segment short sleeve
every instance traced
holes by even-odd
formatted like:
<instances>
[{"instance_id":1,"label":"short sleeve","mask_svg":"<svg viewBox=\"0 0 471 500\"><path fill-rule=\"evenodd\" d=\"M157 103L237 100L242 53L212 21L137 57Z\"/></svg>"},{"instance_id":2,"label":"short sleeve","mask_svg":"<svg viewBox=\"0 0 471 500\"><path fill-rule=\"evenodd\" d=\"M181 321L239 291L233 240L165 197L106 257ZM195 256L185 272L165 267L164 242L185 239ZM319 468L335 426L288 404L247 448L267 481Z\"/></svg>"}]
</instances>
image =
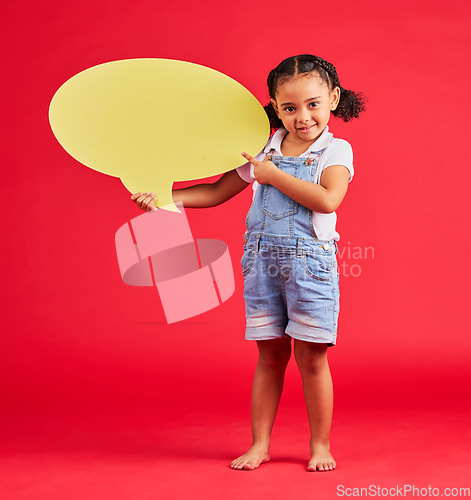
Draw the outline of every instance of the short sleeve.
<instances>
[{"instance_id":1,"label":"short sleeve","mask_svg":"<svg viewBox=\"0 0 471 500\"><path fill-rule=\"evenodd\" d=\"M253 169L253 165L252 167L251 163L247 162L247 163L235 169L238 174L245 182L250 183L254 182Z\"/></svg>"},{"instance_id":2,"label":"short sleeve","mask_svg":"<svg viewBox=\"0 0 471 500\"><path fill-rule=\"evenodd\" d=\"M321 171L330 166L337 165L343 165L348 169L350 174L348 182L351 182L354 174L353 161L353 153L351 145L346 141L342 139L334 139L329 145L324 153L322 160L322 167Z\"/></svg>"},{"instance_id":3,"label":"short sleeve","mask_svg":"<svg viewBox=\"0 0 471 500\"><path fill-rule=\"evenodd\" d=\"M238 174L245 182L250 183L254 183L255 179L253 172L254 171L253 166L249 161L243 165L235 169ZM254 157L258 160L261 161L264 159L265 155L264 151L267 146L270 142L272 138L269 138L266 144L264 149L258 154Z\"/></svg>"}]
</instances>

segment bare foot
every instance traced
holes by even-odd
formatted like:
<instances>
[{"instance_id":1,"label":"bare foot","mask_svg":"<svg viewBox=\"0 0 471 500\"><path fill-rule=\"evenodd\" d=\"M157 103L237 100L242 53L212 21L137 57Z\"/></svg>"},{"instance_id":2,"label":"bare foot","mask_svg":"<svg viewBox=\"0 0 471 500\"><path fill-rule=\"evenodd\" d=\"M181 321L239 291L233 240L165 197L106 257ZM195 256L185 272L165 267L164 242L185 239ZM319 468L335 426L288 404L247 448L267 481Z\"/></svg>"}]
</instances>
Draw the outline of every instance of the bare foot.
<instances>
[{"instance_id":1,"label":"bare foot","mask_svg":"<svg viewBox=\"0 0 471 500\"><path fill-rule=\"evenodd\" d=\"M309 462L307 469L309 471L328 471L336 469L336 463L332 456L330 452L330 445L321 445L319 444L311 446L311 459Z\"/></svg>"},{"instance_id":2,"label":"bare foot","mask_svg":"<svg viewBox=\"0 0 471 500\"><path fill-rule=\"evenodd\" d=\"M258 467L262 463L268 462L271 459L266 449L266 448L253 445L246 453L232 461L231 468L235 469L239 469L252 470Z\"/></svg>"}]
</instances>

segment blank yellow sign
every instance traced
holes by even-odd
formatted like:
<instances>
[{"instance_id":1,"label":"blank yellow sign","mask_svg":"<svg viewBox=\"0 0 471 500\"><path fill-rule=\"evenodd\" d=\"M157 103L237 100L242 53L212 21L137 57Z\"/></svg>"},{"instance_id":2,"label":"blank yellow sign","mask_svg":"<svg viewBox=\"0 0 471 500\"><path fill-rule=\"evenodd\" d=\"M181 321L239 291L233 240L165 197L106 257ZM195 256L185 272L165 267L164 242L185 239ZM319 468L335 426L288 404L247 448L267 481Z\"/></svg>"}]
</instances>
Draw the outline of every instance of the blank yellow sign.
<instances>
[{"instance_id":1,"label":"blank yellow sign","mask_svg":"<svg viewBox=\"0 0 471 500\"><path fill-rule=\"evenodd\" d=\"M142 58L115 61L95 66L79 73L68 80L57 90L50 104L49 119L54 135L68 153L87 167L120 178L130 193L151 191L156 193L158 200L157 205L172 210L177 210L172 200L171 190L173 182L203 178L226 172L244 163L241 151L261 151L268 137L270 128L265 111L255 97L239 83L218 71L193 63L166 59Z\"/></svg>"}]
</instances>

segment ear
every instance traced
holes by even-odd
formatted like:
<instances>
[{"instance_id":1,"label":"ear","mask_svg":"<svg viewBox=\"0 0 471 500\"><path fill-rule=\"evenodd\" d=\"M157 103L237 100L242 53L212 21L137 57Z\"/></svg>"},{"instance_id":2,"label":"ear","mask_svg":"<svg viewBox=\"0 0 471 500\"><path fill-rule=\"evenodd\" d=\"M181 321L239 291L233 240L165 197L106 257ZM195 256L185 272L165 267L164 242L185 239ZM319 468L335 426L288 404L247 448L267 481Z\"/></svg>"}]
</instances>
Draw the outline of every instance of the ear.
<instances>
[{"instance_id":1,"label":"ear","mask_svg":"<svg viewBox=\"0 0 471 500\"><path fill-rule=\"evenodd\" d=\"M275 99L270 99L270 101L275 110L275 111L277 115L279 119L280 117L280 115L277 104Z\"/></svg>"},{"instance_id":2,"label":"ear","mask_svg":"<svg viewBox=\"0 0 471 500\"><path fill-rule=\"evenodd\" d=\"M340 88L336 87L331 91L330 96L330 110L333 111L336 109L339 103L340 97Z\"/></svg>"}]
</instances>

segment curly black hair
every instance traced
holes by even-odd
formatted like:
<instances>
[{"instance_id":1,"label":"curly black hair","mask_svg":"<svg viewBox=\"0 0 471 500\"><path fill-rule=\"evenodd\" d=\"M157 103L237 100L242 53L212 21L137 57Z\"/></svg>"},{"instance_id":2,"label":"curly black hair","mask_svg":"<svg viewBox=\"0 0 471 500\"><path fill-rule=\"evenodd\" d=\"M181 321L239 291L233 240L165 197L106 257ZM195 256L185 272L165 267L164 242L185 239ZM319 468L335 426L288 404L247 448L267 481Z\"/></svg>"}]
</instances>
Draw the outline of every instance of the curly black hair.
<instances>
[{"instance_id":1,"label":"curly black hair","mask_svg":"<svg viewBox=\"0 0 471 500\"><path fill-rule=\"evenodd\" d=\"M327 84L330 91L336 87L340 87L340 100L338 106L332 113L335 116L340 118L346 122L358 117L360 113L366 109L365 104L366 100L365 96L361 93L350 90L344 89L340 84L336 69L332 64L321 58L310 54L304 54L290 57L284 60L275 68L269 74L267 80L269 95L272 99L276 99L276 91L279 85L293 76L316 72L322 80ZM279 119L271 102L264 107L269 119L272 130L276 129L283 126L282 121Z\"/></svg>"}]
</instances>

